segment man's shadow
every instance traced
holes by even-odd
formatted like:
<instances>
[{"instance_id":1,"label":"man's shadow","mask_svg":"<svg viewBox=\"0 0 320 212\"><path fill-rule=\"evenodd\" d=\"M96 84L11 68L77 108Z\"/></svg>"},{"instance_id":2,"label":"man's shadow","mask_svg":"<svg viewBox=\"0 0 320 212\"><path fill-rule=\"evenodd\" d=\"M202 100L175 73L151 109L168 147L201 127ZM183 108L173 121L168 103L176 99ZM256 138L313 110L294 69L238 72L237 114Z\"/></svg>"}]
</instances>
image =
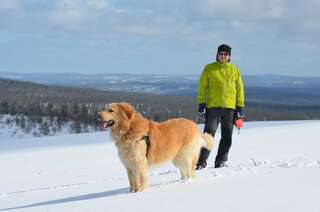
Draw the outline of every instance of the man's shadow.
<instances>
[{"instance_id":1,"label":"man's shadow","mask_svg":"<svg viewBox=\"0 0 320 212\"><path fill-rule=\"evenodd\" d=\"M86 200L102 198L118 195L128 194L128 188L120 188L122 189L117 189L109 191L97 193L93 193L89 194L70 197L59 199L48 201L36 203L25 205L15 207L5 208L0 208L0 211L4 211L18 209L22 209L34 207L50 205L66 203L79 201Z\"/></svg>"}]
</instances>

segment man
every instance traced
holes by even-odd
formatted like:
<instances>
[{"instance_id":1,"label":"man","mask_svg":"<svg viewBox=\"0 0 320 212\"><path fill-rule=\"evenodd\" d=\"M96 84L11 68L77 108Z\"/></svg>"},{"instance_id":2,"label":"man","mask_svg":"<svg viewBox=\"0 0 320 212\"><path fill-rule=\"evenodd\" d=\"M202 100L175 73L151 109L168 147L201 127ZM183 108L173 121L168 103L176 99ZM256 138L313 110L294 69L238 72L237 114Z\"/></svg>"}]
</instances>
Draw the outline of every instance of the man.
<instances>
[{"instance_id":1,"label":"man","mask_svg":"<svg viewBox=\"0 0 320 212\"><path fill-rule=\"evenodd\" d=\"M221 138L217 154L215 160L215 168L218 168L226 166L225 162L227 161L229 152L232 142L232 138L233 124L235 119L243 118L244 96L244 90L241 75L239 70L235 65L230 63L231 53L231 47L225 44L221 44L218 48L216 57L216 61L205 66L199 81L198 93L199 113L205 114L205 123L204 132L210 133L214 138L219 122L221 125ZM199 159L196 166L196 169L201 169L206 167L207 163L206 161L209 156L210 151L202 147Z\"/></svg>"}]
</instances>

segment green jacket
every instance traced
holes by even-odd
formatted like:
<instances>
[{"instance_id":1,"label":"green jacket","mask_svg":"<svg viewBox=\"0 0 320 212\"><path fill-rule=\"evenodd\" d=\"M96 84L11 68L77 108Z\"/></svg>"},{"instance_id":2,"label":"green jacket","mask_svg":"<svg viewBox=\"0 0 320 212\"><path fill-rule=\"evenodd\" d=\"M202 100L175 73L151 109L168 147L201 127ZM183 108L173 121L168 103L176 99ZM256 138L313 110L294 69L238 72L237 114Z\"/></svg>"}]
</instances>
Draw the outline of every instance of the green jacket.
<instances>
[{"instance_id":1,"label":"green jacket","mask_svg":"<svg viewBox=\"0 0 320 212\"><path fill-rule=\"evenodd\" d=\"M238 68L234 64L228 63L224 64L220 62L215 62L207 65L206 66L203 71L199 81L198 94L198 103L205 103L207 108L218 107L229 108L234 109L237 107L244 107L244 89L242 80L240 72Z\"/></svg>"}]
</instances>

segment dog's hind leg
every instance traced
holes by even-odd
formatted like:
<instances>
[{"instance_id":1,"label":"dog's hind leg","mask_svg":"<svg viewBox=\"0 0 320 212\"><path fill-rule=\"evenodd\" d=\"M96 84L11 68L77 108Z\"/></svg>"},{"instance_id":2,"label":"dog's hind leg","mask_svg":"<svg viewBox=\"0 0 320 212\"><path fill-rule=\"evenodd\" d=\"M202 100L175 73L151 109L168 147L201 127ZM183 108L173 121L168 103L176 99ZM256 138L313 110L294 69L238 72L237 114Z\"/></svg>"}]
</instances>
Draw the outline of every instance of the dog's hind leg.
<instances>
[{"instance_id":1,"label":"dog's hind leg","mask_svg":"<svg viewBox=\"0 0 320 212\"><path fill-rule=\"evenodd\" d=\"M200 143L195 138L195 141L185 146L181 149L173 160L174 165L180 170L181 175L182 179L195 177L195 165L197 161L199 152L200 150Z\"/></svg>"},{"instance_id":2,"label":"dog's hind leg","mask_svg":"<svg viewBox=\"0 0 320 212\"><path fill-rule=\"evenodd\" d=\"M173 164L179 169L181 175L181 179L185 179L189 177L188 165L188 161L186 161L182 154L177 155L173 160Z\"/></svg>"},{"instance_id":3,"label":"dog's hind leg","mask_svg":"<svg viewBox=\"0 0 320 212\"><path fill-rule=\"evenodd\" d=\"M193 157L189 155L184 155L184 157L182 158L180 158L179 168L180 170L182 179L187 179L196 177L195 176L195 165L197 161L197 156Z\"/></svg>"},{"instance_id":4,"label":"dog's hind leg","mask_svg":"<svg viewBox=\"0 0 320 212\"><path fill-rule=\"evenodd\" d=\"M190 157L186 158L185 171L186 169L186 178L194 178L195 176L195 170L193 164L194 164L193 159L193 157L188 156Z\"/></svg>"},{"instance_id":5,"label":"dog's hind leg","mask_svg":"<svg viewBox=\"0 0 320 212\"><path fill-rule=\"evenodd\" d=\"M194 156L196 157L193 157L192 162L192 166L190 167L191 171L191 177L194 178L195 176L195 171L196 163L198 160L198 156Z\"/></svg>"}]
</instances>

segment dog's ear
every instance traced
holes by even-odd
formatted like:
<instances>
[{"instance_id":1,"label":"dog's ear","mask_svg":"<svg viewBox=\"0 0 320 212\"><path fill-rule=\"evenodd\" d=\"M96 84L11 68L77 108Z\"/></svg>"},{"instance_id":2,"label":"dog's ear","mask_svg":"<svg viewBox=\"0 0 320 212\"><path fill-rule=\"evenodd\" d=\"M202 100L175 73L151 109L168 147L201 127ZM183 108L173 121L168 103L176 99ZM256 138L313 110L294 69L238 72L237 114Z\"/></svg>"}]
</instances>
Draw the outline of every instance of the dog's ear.
<instances>
[{"instance_id":1,"label":"dog's ear","mask_svg":"<svg viewBox=\"0 0 320 212\"><path fill-rule=\"evenodd\" d=\"M134 108L130 105L127 103L122 103L119 105L121 109L120 109L124 116L129 120L132 118L135 112Z\"/></svg>"}]
</instances>

